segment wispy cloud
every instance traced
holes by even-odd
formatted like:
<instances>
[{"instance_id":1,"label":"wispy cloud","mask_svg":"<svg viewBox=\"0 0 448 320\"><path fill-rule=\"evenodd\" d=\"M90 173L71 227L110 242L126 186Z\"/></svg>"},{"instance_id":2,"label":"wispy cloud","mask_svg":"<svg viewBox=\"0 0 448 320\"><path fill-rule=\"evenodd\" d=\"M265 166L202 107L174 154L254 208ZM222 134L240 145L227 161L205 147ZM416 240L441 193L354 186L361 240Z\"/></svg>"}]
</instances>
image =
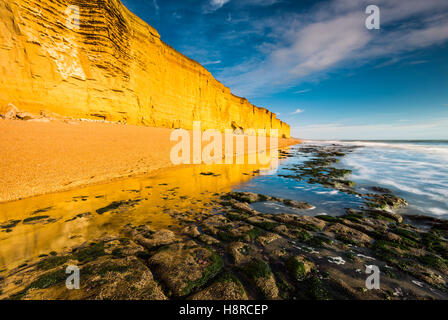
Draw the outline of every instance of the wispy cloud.
<instances>
[{"instance_id":1,"label":"wispy cloud","mask_svg":"<svg viewBox=\"0 0 448 320\"><path fill-rule=\"evenodd\" d=\"M439 120L414 123L402 123L368 124L351 125L335 123L318 124L292 128L292 136L305 139L323 139L327 140L334 139L392 139L390 138L399 139L448 139L448 132L446 128L448 125L448 119L439 119Z\"/></svg>"},{"instance_id":2,"label":"wispy cloud","mask_svg":"<svg viewBox=\"0 0 448 320\"><path fill-rule=\"evenodd\" d=\"M376 69L387 67L395 64L399 62L400 60L399 58L395 57L391 59L387 59L387 60L382 62L375 66Z\"/></svg>"},{"instance_id":3,"label":"wispy cloud","mask_svg":"<svg viewBox=\"0 0 448 320\"><path fill-rule=\"evenodd\" d=\"M282 0L239 0L238 3L244 5L249 5L264 6L268 6L272 5L281 1Z\"/></svg>"},{"instance_id":4,"label":"wispy cloud","mask_svg":"<svg viewBox=\"0 0 448 320\"><path fill-rule=\"evenodd\" d=\"M153 5L157 15L159 14L159 8L160 10L157 0L153 0Z\"/></svg>"},{"instance_id":5,"label":"wispy cloud","mask_svg":"<svg viewBox=\"0 0 448 320\"><path fill-rule=\"evenodd\" d=\"M294 115L299 114L304 112L306 110L300 109L296 109L295 111L290 114Z\"/></svg>"},{"instance_id":6,"label":"wispy cloud","mask_svg":"<svg viewBox=\"0 0 448 320\"><path fill-rule=\"evenodd\" d=\"M384 64L400 61L400 54L442 43L448 40L448 14L439 12L447 12L448 1L430 0L377 0L376 4L381 8L382 30L369 30L365 29L365 20L367 16L364 11L370 0L333 0L316 6L305 14L290 13L271 17L262 21L253 21L251 31L264 32L266 42L258 48L261 54L257 57L222 71L217 77L234 90L236 94L246 96L255 96L259 94L265 94L267 90L275 91L311 79L317 79L336 68L359 66L379 58L394 57Z\"/></svg>"},{"instance_id":7,"label":"wispy cloud","mask_svg":"<svg viewBox=\"0 0 448 320\"><path fill-rule=\"evenodd\" d=\"M210 13L215 11L219 9L231 0L211 0L204 6L203 11L205 13Z\"/></svg>"},{"instance_id":8,"label":"wispy cloud","mask_svg":"<svg viewBox=\"0 0 448 320\"><path fill-rule=\"evenodd\" d=\"M303 90L295 91L294 94L302 94L307 93L311 91L311 89L305 89Z\"/></svg>"},{"instance_id":9,"label":"wispy cloud","mask_svg":"<svg viewBox=\"0 0 448 320\"><path fill-rule=\"evenodd\" d=\"M407 62L407 64L412 65L416 65L425 64L429 62L428 60L415 60L417 61L413 61Z\"/></svg>"},{"instance_id":10,"label":"wispy cloud","mask_svg":"<svg viewBox=\"0 0 448 320\"><path fill-rule=\"evenodd\" d=\"M270 6L282 0L239 0L237 1L233 1L233 4L234 2L236 6ZM228 3L232 0L211 0L204 6L203 11L205 13L210 13L220 9L221 8L227 3ZM231 21L231 17L230 15L230 19Z\"/></svg>"},{"instance_id":11,"label":"wispy cloud","mask_svg":"<svg viewBox=\"0 0 448 320\"><path fill-rule=\"evenodd\" d=\"M201 64L205 66L210 65L220 64L222 61L220 60L216 60L214 61L208 61L201 63Z\"/></svg>"},{"instance_id":12,"label":"wispy cloud","mask_svg":"<svg viewBox=\"0 0 448 320\"><path fill-rule=\"evenodd\" d=\"M177 12L173 12L172 15L175 19L181 19L182 17L182 15Z\"/></svg>"}]
</instances>

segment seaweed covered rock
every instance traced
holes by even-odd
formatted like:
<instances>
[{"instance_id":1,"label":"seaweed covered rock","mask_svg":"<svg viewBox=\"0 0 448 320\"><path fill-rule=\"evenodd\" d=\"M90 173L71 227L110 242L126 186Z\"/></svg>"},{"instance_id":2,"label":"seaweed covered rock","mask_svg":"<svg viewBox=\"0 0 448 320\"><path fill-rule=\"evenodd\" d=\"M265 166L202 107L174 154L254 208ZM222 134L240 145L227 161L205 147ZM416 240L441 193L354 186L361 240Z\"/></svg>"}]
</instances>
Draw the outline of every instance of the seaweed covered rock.
<instances>
[{"instance_id":1,"label":"seaweed covered rock","mask_svg":"<svg viewBox=\"0 0 448 320\"><path fill-rule=\"evenodd\" d=\"M85 285L85 292L89 294L87 298L105 300L165 300L167 299L160 287L154 279L152 273L140 260L135 257L129 257L120 259L112 260L103 257L103 258L93 262L83 267L81 271Z\"/></svg>"},{"instance_id":2,"label":"seaweed covered rock","mask_svg":"<svg viewBox=\"0 0 448 320\"><path fill-rule=\"evenodd\" d=\"M276 233L270 232L264 233L266 234L261 235L256 239L257 243L264 247L278 240L283 239L281 236Z\"/></svg>"},{"instance_id":3,"label":"seaweed covered rock","mask_svg":"<svg viewBox=\"0 0 448 320\"><path fill-rule=\"evenodd\" d=\"M247 263L251 260L251 254L254 249L248 244L247 244L243 242L233 242L228 245L227 251L229 255L232 259L234 264L237 266Z\"/></svg>"},{"instance_id":4,"label":"seaweed covered rock","mask_svg":"<svg viewBox=\"0 0 448 320\"><path fill-rule=\"evenodd\" d=\"M372 208L386 210L391 211L402 207L407 206L407 202L404 199L392 194L364 194L365 199L366 197L367 205Z\"/></svg>"},{"instance_id":5,"label":"seaweed covered rock","mask_svg":"<svg viewBox=\"0 0 448 320\"><path fill-rule=\"evenodd\" d=\"M243 286L239 280L234 274L230 273L225 273L211 285L203 290L191 296L191 300L248 300L247 295Z\"/></svg>"},{"instance_id":6,"label":"seaweed covered rock","mask_svg":"<svg viewBox=\"0 0 448 320\"><path fill-rule=\"evenodd\" d=\"M81 300L91 299L120 300L128 299L133 300L141 299L150 300L162 300L167 299L158 283L154 279L152 272L137 256L145 251L142 247L128 240L112 238L108 239L99 239L94 242L77 247L69 254L55 254L42 258L39 262L24 269L13 270L9 279L10 283L20 284L21 288L12 289L8 294L9 299L33 300L38 299L58 299ZM80 290L67 290L66 285L67 275L66 268L70 265L74 265L80 268Z\"/></svg>"},{"instance_id":7,"label":"seaweed covered rock","mask_svg":"<svg viewBox=\"0 0 448 320\"><path fill-rule=\"evenodd\" d=\"M163 229L161 230L153 231L143 234L139 234L134 236L134 240L141 245L150 250L166 245L173 243L181 239L175 235L172 231Z\"/></svg>"},{"instance_id":8,"label":"seaweed covered rock","mask_svg":"<svg viewBox=\"0 0 448 320\"><path fill-rule=\"evenodd\" d=\"M201 234L196 226L186 226L182 231L183 234L189 236L193 238L200 236L200 234Z\"/></svg>"},{"instance_id":9,"label":"seaweed covered rock","mask_svg":"<svg viewBox=\"0 0 448 320\"><path fill-rule=\"evenodd\" d=\"M396 213L392 211L375 209L368 209L370 210L365 210L366 213L371 216L378 219L383 219L400 223L404 222L403 221L403 217L399 214Z\"/></svg>"},{"instance_id":10,"label":"seaweed covered rock","mask_svg":"<svg viewBox=\"0 0 448 320\"><path fill-rule=\"evenodd\" d=\"M257 194L249 192L230 192L223 195L222 196L223 199L228 200L228 203L230 203L234 209L251 214L255 214L253 210L248 204L259 202L269 201L274 202L281 203L285 205L296 209L305 210L313 209L315 207L308 203L300 201L295 200L272 197L267 195Z\"/></svg>"},{"instance_id":11,"label":"seaweed covered rock","mask_svg":"<svg viewBox=\"0 0 448 320\"><path fill-rule=\"evenodd\" d=\"M240 202L252 203L261 201L265 201L269 199L270 199L270 197L249 192L229 192L222 197L225 199L234 199Z\"/></svg>"},{"instance_id":12,"label":"seaweed covered rock","mask_svg":"<svg viewBox=\"0 0 448 320\"><path fill-rule=\"evenodd\" d=\"M282 202L286 205L297 209L304 210L309 210L314 208L314 206L313 206L308 203L300 201L293 200L287 199L282 199Z\"/></svg>"},{"instance_id":13,"label":"seaweed covered rock","mask_svg":"<svg viewBox=\"0 0 448 320\"><path fill-rule=\"evenodd\" d=\"M187 242L174 244L163 247L148 260L151 267L157 275L174 296L179 297L188 295L194 290L200 288L219 273L223 266L223 260L217 253L210 249L205 248L192 241L185 241Z\"/></svg>"},{"instance_id":14,"label":"seaweed covered rock","mask_svg":"<svg viewBox=\"0 0 448 320\"><path fill-rule=\"evenodd\" d=\"M244 272L264 298L269 299L279 299L279 290L276 284L274 276L268 264L260 259L254 259L242 267L243 272Z\"/></svg>"},{"instance_id":15,"label":"seaweed covered rock","mask_svg":"<svg viewBox=\"0 0 448 320\"><path fill-rule=\"evenodd\" d=\"M316 268L313 262L309 261L305 257L301 256L290 256L285 263L285 266L287 270L290 277L296 280L301 280L305 279L307 275L309 275L312 270Z\"/></svg>"},{"instance_id":16,"label":"seaweed covered rock","mask_svg":"<svg viewBox=\"0 0 448 320\"><path fill-rule=\"evenodd\" d=\"M301 227L305 229L314 230L322 230L328 224L323 220L315 217L309 216L298 215L288 214L279 214L273 216L272 219L285 224Z\"/></svg>"},{"instance_id":17,"label":"seaweed covered rock","mask_svg":"<svg viewBox=\"0 0 448 320\"><path fill-rule=\"evenodd\" d=\"M302 181L303 180L313 184L320 184L326 187L335 189L349 193L356 193L354 190L354 182L346 179L348 175L352 174L351 170L335 168L331 166L338 162L340 157L344 156L355 148L355 146L351 147L336 145L332 145L330 146L311 146L299 148L301 153L312 154L312 158L301 163L292 165L292 166L285 169L295 172L295 174L281 176Z\"/></svg>"},{"instance_id":18,"label":"seaweed covered rock","mask_svg":"<svg viewBox=\"0 0 448 320\"><path fill-rule=\"evenodd\" d=\"M371 237L364 233L339 223L335 223L325 229L326 232L330 232L336 235L336 239L337 239L343 242L361 246L366 246L370 244L373 240Z\"/></svg>"},{"instance_id":19,"label":"seaweed covered rock","mask_svg":"<svg viewBox=\"0 0 448 320\"><path fill-rule=\"evenodd\" d=\"M234 201L232 201L231 205L234 210L252 215L257 215L258 213L258 212L245 203Z\"/></svg>"}]
</instances>

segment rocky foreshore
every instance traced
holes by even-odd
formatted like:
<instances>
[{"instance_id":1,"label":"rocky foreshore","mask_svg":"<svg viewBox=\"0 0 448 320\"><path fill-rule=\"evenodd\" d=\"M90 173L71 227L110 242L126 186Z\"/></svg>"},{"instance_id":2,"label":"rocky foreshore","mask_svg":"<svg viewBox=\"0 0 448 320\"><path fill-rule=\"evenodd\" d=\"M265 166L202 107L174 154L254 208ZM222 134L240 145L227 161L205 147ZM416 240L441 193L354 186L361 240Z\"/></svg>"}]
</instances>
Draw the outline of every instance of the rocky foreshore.
<instances>
[{"instance_id":1,"label":"rocky foreshore","mask_svg":"<svg viewBox=\"0 0 448 320\"><path fill-rule=\"evenodd\" d=\"M37 261L0 274L0 299L223 299L227 300L252 299L448 299L447 287L448 271L448 222L421 216L400 216L395 210L406 205L406 201L392 194L389 190L373 185L370 193L361 194L356 191L353 182L346 180L350 170L336 169L332 165L352 149L340 146L316 147L300 150L309 154L311 158L302 164L290 167L292 173L284 179L305 179L310 183L317 183L360 196L366 205L355 209L347 209L345 215L335 217L327 215L313 216L281 213L268 214L255 210L252 204L260 202L273 202L301 210L312 209L314 204L247 192L231 192L217 195L209 211L195 213L194 219L184 214L174 215L181 228L155 230L149 225L125 225L120 235L101 238L63 253L52 252ZM65 283L67 276L65 269L69 264L80 267L81 290L67 290ZM380 289L367 290L365 282L368 275L365 268L375 264L380 270ZM282 157L289 157L288 152L282 152Z\"/></svg>"}]
</instances>

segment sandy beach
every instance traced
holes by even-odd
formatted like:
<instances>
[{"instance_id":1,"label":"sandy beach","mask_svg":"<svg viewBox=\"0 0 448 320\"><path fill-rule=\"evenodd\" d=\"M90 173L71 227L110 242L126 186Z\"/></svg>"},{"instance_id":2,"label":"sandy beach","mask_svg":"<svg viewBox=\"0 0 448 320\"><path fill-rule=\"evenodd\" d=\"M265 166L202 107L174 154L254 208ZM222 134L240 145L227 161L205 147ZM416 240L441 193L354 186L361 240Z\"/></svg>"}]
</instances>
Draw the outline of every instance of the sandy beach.
<instances>
[{"instance_id":1,"label":"sandy beach","mask_svg":"<svg viewBox=\"0 0 448 320\"><path fill-rule=\"evenodd\" d=\"M170 142L171 129L93 122L70 121L33 122L12 120L0 120L0 126L2 158L0 162L0 202L16 200L37 195L67 190L82 186L110 181L114 179L149 173L156 170L173 166L170 160L170 150L177 142ZM280 148L299 143L297 139L278 139Z\"/></svg>"}]
</instances>

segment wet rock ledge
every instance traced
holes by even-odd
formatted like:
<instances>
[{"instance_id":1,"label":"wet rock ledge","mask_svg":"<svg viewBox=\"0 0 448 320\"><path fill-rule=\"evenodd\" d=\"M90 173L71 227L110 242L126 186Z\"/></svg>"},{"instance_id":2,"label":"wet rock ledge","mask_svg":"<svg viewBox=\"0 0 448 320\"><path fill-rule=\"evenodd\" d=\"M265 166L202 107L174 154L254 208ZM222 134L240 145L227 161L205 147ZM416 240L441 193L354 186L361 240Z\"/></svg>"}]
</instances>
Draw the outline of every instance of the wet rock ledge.
<instances>
[{"instance_id":1,"label":"wet rock ledge","mask_svg":"<svg viewBox=\"0 0 448 320\"><path fill-rule=\"evenodd\" d=\"M328 168L348 150L333 147L329 149L308 150L316 157L304 165L293 168L294 174L284 179L307 179L313 182L332 186L345 192L358 194L365 200L365 205L355 209L347 209L345 215L339 217L286 214L267 214L255 210L252 204L265 201L275 202L301 210L313 209L312 204L259 194L234 192L217 195L213 211L197 213L194 220L178 218L181 228L156 230L147 225L135 226L127 224L119 235L102 238L62 253L51 252L37 261L0 274L0 299L224 299L228 300L255 299L447 299L448 261L448 223L433 218L418 216L404 218L394 210L406 205L406 201L394 195L387 189L376 187L368 194L359 194L352 183L346 179L346 173ZM68 265L79 266L81 274L81 290L67 290L65 286L66 275L65 270ZM368 290L365 286L367 265L377 265L381 271L380 290Z\"/></svg>"},{"instance_id":2,"label":"wet rock ledge","mask_svg":"<svg viewBox=\"0 0 448 320\"><path fill-rule=\"evenodd\" d=\"M371 210L348 210L347 214L340 217L320 216L316 217L287 214L264 214L253 209L249 203L270 200L306 208L306 204L249 193L228 193L221 196L221 213L205 214L197 222L186 225L180 233L167 230L153 230L147 226L126 226L120 236L103 238L73 249L68 253L51 253L35 263L10 270L1 280L2 299L265 299L447 299L448 254L446 225L437 224L425 231ZM381 271L381 290L366 290L365 285L365 265L377 265ZM65 268L69 265L78 265L81 271L81 290L67 290L65 286L66 275Z\"/></svg>"}]
</instances>

